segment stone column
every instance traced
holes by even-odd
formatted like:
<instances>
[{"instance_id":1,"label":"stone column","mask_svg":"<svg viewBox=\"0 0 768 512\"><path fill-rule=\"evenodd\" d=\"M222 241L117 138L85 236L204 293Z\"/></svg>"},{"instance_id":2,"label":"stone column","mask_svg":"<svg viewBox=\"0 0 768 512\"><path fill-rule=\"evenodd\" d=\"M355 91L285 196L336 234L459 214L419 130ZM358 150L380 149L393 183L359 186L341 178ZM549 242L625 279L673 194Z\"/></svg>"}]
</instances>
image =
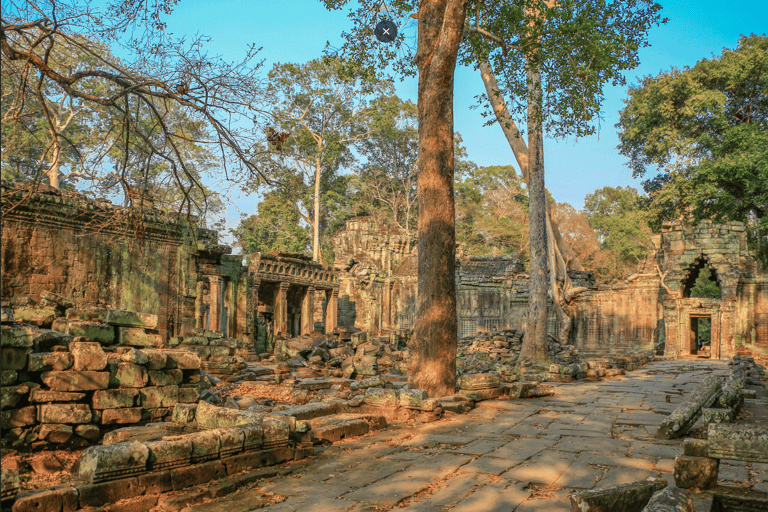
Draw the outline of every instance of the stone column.
<instances>
[{"instance_id":1,"label":"stone column","mask_svg":"<svg viewBox=\"0 0 768 512\"><path fill-rule=\"evenodd\" d=\"M253 333L258 334L257 323L258 295L259 291L260 279L251 272L248 276L248 287L246 291L246 320L245 333L248 334Z\"/></svg>"},{"instance_id":2,"label":"stone column","mask_svg":"<svg viewBox=\"0 0 768 512\"><path fill-rule=\"evenodd\" d=\"M275 334L280 333L288 333L288 322L287 294L290 283L286 282L281 282L276 298L274 308L274 330Z\"/></svg>"},{"instance_id":3,"label":"stone column","mask_svg":"<svg viewBox=\"0 0 768 512\"><path fill-rule=\"evenodd\" d=\"M393 283L390 279L386 279L383 286L382 310L381 321L381 330L390 330L392 327L392 312L393 308L392 303L392 299Z\"/></svg>"},{"instance_id":4,"label":"stone column","mask_svg":"<svg viewBox=\"0 0 768 512\"><path fill-rule=\"evenodd\" d=\"M313 332L314 328L314 301L315 289L313 286L309 286L303 298L301 312L301 334L309 334Z\"/></svg>"},{"instance_id":5,"label":"stone column","mask_svg":"<svg viewBox=\"0 0 768 512\"><path fill-rule=\"evenodd\" d=\"M326 333L331 333L338 325L338 297L339 289L333 289L328 291L327 295L326 316Z\"/></svg>"},{"instance_id":6,"label":"stone column","mask_svg":"<svg viewBox=\"0 0 768 512\"><path fill-rule=\"evenodd\" d=\"M221 299L221 292L222 282L220 276L210 276L210 320L209 329L212 331L220 331L221 306L222 308Z\"/></svg>"},{"instance_id":7,"label":"stone column","mask_svg":"<svg viewBox=\"0 0 768 512\"><path fill-rule=\"evenodd\" d=\"M194 305L195 325L195 329L204 329L203 306L204 300L203 296L204 292L204 283L201 281L196 283L196 296Z\"/></svg>"}]
</instances>

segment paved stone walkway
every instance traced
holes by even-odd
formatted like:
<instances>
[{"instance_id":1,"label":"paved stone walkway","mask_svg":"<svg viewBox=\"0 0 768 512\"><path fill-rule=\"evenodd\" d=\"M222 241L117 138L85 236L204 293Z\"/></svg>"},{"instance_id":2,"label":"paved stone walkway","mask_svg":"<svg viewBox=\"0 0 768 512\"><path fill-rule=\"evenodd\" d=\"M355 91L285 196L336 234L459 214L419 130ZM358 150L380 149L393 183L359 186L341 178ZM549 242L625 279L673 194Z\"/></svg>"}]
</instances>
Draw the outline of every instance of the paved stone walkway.
<instances>
[{"instance_id":1,"label":"paved stone walkway","mask_svg":"<svg viewBox=\"0 0 768 512\"><path fill-rule=\"evenodd\" d=\"M556 396L537 399L500 399L481 402L467 415L451 416L433 424L393 427L370 436L316 450L315 457L283 467L289 474L264 480L221 499L185 509L190 512L244 512L263 507L275 512L407 510L411 512L516 511L570 511L569 495L575 491L607 486L661 476L674 485L672 474L674 457L682 451L682 440L660 441L654 437L657 424L679 404L684 394L710 374L727 375L726 362L682 361L656 361L615 380L558 385ZM723 463L720 469L721 483L768 482L768 464Z\"/></svg>"}]
</instances>

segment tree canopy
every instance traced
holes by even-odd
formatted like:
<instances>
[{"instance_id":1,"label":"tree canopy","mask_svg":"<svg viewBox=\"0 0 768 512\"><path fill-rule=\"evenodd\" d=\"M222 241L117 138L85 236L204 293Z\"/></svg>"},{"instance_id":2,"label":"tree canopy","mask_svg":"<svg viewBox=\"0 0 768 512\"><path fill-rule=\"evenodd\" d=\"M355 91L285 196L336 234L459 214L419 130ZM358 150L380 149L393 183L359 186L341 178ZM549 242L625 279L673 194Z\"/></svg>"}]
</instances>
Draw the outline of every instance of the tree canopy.
<instances>
[{"instance_id":1,"label":"tree canopy","mask_svg":"<svg viewBox=\"0 0 768 512\"><path fill-rule=\"evenodd\" d=\"M692 68L676 69L643 79L640 84L631 88L619 121L621 154L627 156L635 178L654 171L656 175L643 183L649 195L648 206L654 217L654 226L657 230L661 221L681 217L690 220L709 218L719 221L738 220L748 224L750 242L764 262L768 262L768 38L764 35L742 36L736 49L725 49L720 56L702 60Z\"/></svg>"},{"instance_id":2,"label":"tree canopy","mask_svg":"<svg viewBox=\"0 0 768 512\"><path fill-rule=\"evenodd\" d=\"M199 178L205 170L200 159L205 151L216 156L216 171L229 179L250 179L262 172L253 162L250 151L263 136L261 117L266 96L264 84L258 74L257 48L250 48L241 62L228 62L205 53L204 38L177 38L165 33L161 15L170 13L176 0L115 0L96 6L88 2L56 0L9 0L2 3L0 37L3 73L3 146L23 148L25 139L35 139L43 149L32 155L16 151L13 171L39 180L46 172L52 185L57 187L55 167L61 163L79 168L68 177L108 187L120 197L120 184L128 203L132 205L131 186L139 185L142 196L159 182L175 189L177 210L190 213L204 211L209 192ZM62 122L62 115L77 114L71 123ZM119 51L123 58L115 58L110 51Z\"/></svg>"}]
</instances>

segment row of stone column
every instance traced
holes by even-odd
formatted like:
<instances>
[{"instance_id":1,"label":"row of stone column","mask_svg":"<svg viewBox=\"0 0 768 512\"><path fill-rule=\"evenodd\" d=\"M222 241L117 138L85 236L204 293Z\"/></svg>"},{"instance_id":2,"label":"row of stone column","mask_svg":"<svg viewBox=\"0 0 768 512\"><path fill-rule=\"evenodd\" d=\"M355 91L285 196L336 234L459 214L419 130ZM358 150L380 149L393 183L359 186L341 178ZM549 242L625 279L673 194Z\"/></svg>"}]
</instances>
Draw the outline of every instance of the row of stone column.
<instances>
[{"instance_id":1,"label":"row of stone column","mask_svg":"<svg viewBox=\"0 0 768 512\"><path fill-rule=\"evenodd\" d=\"M288 333L288 291L291 283L281 282L276 296L274 308L274 333ZM314 313L316 288L309 285L302 301L301 314L301 334L310 334L314 329ZM325 290L327 298L326 305L326 332L332 332L338 325L338 289ZM250 292L253 298L252 302L254 309L258 304L258 294L260 282L254 279Z\"/></svg>"}]
</instances>

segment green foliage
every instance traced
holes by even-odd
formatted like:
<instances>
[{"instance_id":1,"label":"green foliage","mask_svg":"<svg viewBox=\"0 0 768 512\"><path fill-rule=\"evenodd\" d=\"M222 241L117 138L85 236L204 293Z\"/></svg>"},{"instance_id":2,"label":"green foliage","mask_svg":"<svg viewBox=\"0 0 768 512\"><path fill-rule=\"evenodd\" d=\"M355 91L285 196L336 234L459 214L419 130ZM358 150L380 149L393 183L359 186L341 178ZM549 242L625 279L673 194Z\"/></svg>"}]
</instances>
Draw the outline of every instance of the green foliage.
<instances>
[{"instance_id":1,"label":"green foliage","mask_svg":"<svg viewBox=\"0 0 768 512\"><path fill-rule=\"evenodd\" d=\"M607 186L597 190L592 194L586 194L584 202L584 208L589 224L597 233L603 249L610 252L617 260L617 267L624 267L622 271L627 271L642 261L653 248L651 240L652 233L641 205L641 197L633 187L611 187Z\"/></svg>"},{"instance_id":2,"label":"green foliage","mask_svg":"<svg viewBox=\"0 0 768 512\"><path fill-rule=\"evenodd\" d=\"M537 0L482 3L479 19L482 29L494 39L477 31L477 19L469 28L468 45L464 46L460 56L463 64L476 66L479 58L487 58L495 71L503 96L509 99L507 107L513 117L525 118L529 112L529 78L526 71L528 65L540 72L542 84L542 105L531 105L543 124L544 130L557 137L574 135L578 137L595 133L595 121L599 116L605 85L624 85L624 72L639 65L638 49L648 46L647 33L651 26L667 22L658 15L662 7L652 0L611 1L607 0L564 0L556 2L550 9ZM487 97L480 95L477 102L482 106L487 106ZM475 13L475 7L471 4L468 12ZM506 42L503 48L497 40Z\"/></svg>"},{"instance_id":3,"label":"green foliage","mask_svg":"<svg viewBox=\"0 0 768 512\"><path fill-rule=\"evenodd\" d=\"M301 226L301 219L293 204L286 202L278 190L267 193L258 206L258 213L243 219L235 230L231 231L237 245L247 254L259 252L268 253L275 251L284 252L303 253L309 250L311 246L311 240L306 229Z\"/></svg>"},{"instance_id":4,"label":"green foliage","mask_svg":"<svg viewBox=\"0 0 768 512\"><path fill-rule=\"evenodd\" d=\"M721 298L721 291L716 281L712 278L712 273L709 267L705 266L700 272L690 292L690 297L707 298Z\"/></svg>"},{"instance_id":5,"label":"green foliage","mask_svg":"<svg viewBox=\"0 0 768 512\"><path fill-rule=\"evenodd\" d=\"M522 178L517 174L512 166L498 166L480 167L464 164L464 169L455 185L457 218L456 229L457 242L463 243L470 254L475 256L488 255L498 256L513 253L526 260L528 256L528 198Z\"/></svg>"},{"instance_id":6,"label":"green foliage","mask_svg":"<svg viewBox=\"0 0 768 512\"><path fill-rule=\"evenodd\" d=\"M709 217L715 221L738 220L748 224L750 245L757 250L764 263L768 265L768 92L768 37L754 35L742 37L736 50L725 49L720 57L702 60L694 68L672 71L644 79L639 86L631 88L620 118L620 152L628 157L635 176L643 176L651 169L659 173L643 184L649 196L648 207L654 218L654 227L658 228L663 220L681 217L691 221Z\"/></svg>"},{"instance_id":7,"label":"green foliage","mask_svg":"<svg viewBox=\"0 0 768 512\"><path fill-rule=\"evenodd\" d=\"M370 138L362 141L358 146L358 152L366 160L358 166L356 175L353 179L353 185L360 191L361 208L385 224L395 226L404 231L414 231L416 226L417 205L416 188L417 180L418 134L416 105L408 101L404 101L396 96L376 98L372 104L374 111L370 126Z\"/></svg>"},{"instance_id":8,"label":"green foliage","mask_svg":"<svg viewBox=\"0 0 768 512\"><path fill-rule=\"evenodd\" d=\"M275 103L271 112L275 127L268 127L271 133L287 134L282 142L269 142L255 147L253 160L270 180L251 180L244 187L251 192L266 188L278 194L287 205L291 205L304 226L316 235L310 237L314 255L319 260L321 246L325 245L325 259L331 258L327 242L322 240L319 234L338 224L351 212L345 201L349 187L349 178L342 175L341 171L352 167L357 160L352 148L369 138L374 118L375 109L371 99L391 92L391 83L366 77L356 72L354 65L335 58L321 58L302 64L276 64L269 75L270 81L268 93Z\"/></svg>"}]
</instances>

